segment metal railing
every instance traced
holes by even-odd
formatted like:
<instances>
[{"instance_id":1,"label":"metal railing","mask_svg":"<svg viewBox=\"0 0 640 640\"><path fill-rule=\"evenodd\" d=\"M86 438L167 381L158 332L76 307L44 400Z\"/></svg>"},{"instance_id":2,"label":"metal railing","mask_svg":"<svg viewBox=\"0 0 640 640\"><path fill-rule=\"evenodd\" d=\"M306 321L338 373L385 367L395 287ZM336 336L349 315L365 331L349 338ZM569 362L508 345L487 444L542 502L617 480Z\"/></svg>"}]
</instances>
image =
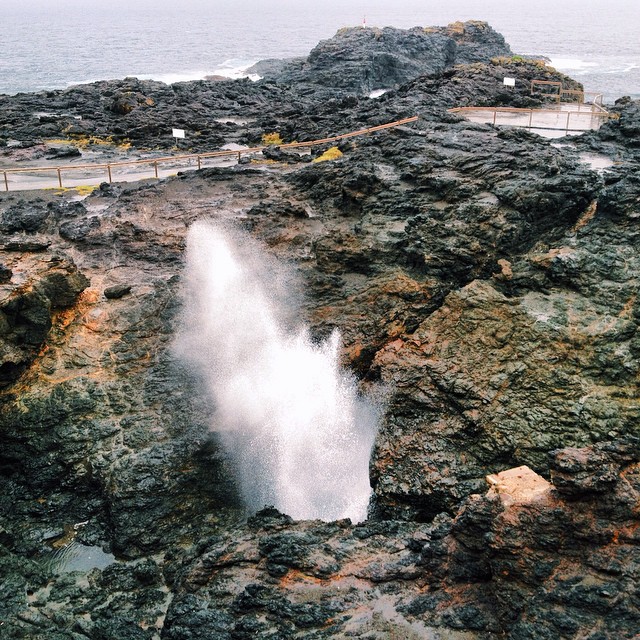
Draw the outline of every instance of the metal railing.
<instances>
[{"instance_id":1,"label":"metal railing","mask_svg":"<svg viewBox=\"0 0 640 640\"><path fill-rule=\"evenodd\" d=\"M159 165L181 161L196 161L197 168L201 170L203 160L210 158L237 157L239 161L243 155L260 153L268 146L264 145L256 147L233 150L224 150L194 154L186 154L136 160L128 160L116 162L83 164L60 166L40 166L0 169L4 176L5 191L9 191L9 183L8 176L12 174L48 172L56 172L59 189L63 187L62 172L85 170L104 170L110 184L113 180L113 169L126 166L153 165L155 179L159 177ZM414 122L418 120L418 116L411 116L397 121L312 141L287 143L276 145L281 149L293 149L310 147L368 134Z\"/></svg>"},{"instance_id":2,"label":"metal railing","mask_svg":"<svg viewBox=\"0 0 640 640\"><path fill-rule=\"evenodd\" d=\"M583 132L597 127L589 126L580 128L575 124L577 120L587 118L600 120L599 124L610 117L609 113L604 110L588 110L584 108L575 110L518 108L506 107L474 107L460 107L447 110L452 113L474 114L488 113L492 115L488 118L483 118L483 122L490 122L494 125L499 124L510 124L521 128L555 130L570 132ZM498 114L522 115L523 119L519 123L509 122L498 122ZM559 126L544 126L549 124L548 116L545 123L540 121L549 115L555 115ZM559 120L566 114L564 121L560 126ZM538 115L543 116L535 122L534 117ZM571 121L573 115L573 128Z\"/></svg>"},{"instance_id":3,"label":"metal railing","mask_svg":"<svg viewBox=\"0 0 640 640\"><path fill-rule=\"evenodd\" d=\"M578 103L589 104L604 110L602 106L603 94L598 92L570 89L565 89L562 82L557 81L537 80L535 79L531 81L530 95L554 98L557 103L561 103L563 97L576 98ZM551 93L541 93L536 91L536 87L548 87L547 86L558 90ZM588 100L588 96L594 96Z\"/></svg>"},{"instance_id":4,"label":"metal railing","mask_svg":"<svg viewBox=\"0 0 640 640\"><path fill-rule=\"evenodd\" d=\"M538 96L556 98L560 102L560 97L563 90L563 86L561 82L556 81L537 80L535 79L531 81L531 86L530 91L531 95L536 94L536 87L551 87L557 90L550 93L537 93Z\"/></svg>"},{"instance_id":5,"label":"metal railing","mask_svg":"<svg viewBox=\"0 0 640 640\"><path fill-rule=\"evenodd\" d=\"M579 105L581 104L590 106L599 110L606 111L602 106L603 93L580 90L562 89L561 96L575 97L577 100L576 102L567 100L559 101L571 104L575 103ZM593 96L590 99L589 96Z\"/></svg>"}]
</instances>

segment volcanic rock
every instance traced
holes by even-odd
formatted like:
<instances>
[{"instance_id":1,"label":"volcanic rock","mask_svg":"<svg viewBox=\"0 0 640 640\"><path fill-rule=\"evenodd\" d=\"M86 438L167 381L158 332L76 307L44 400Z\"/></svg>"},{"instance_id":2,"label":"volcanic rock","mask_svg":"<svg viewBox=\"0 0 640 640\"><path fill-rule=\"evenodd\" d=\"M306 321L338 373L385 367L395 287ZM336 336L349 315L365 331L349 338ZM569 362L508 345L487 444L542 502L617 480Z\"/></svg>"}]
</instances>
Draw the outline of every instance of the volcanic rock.
<instances>
[{"instance_id":1,"label":"volcanic rock","mask_svg":"<svg viewBox=\"0 0 640 640\"><path fill-rule=\"evenodd\" d=\"M160 83L127 78L56 91L0 97L0 138L30 141L74 130L78 147L93 140L162 148L172 145L166 119L194 133L187 140L203 152L227 143L259 145L263 134L278 132L285 141L323 138L418 114L416 123L340 142L341 158L321 163L294 163L291 151L272 149L243 165L209 167L153 182L105 184L78 203L76 193L0 194L0 228L4 252L0 274L0 626L8 638L101 638L381 638L633 638L640 624L638 547L640 314L638 241L637 102L624 100L614 108L620 118L562 148L532 133L470 123L446 110L471 104L540 105L529 81L540 77L578 86L540 62L510 57L499 36L480 22L437 29L351 29L320 45L309 58L277 70L288 81ZM374 495L366 522L295 522L272 507L247 515L220 432L211 430L215 411L203 381L177 359L173 344L182 321L185 233L193 221L215 220L261 243L300 278L291 293L306 293L291 326L306 325L314 341L341 331L343 363L357 376L363 393L379 398L380 425L369 468ZM585 150L607 153L620 162L604 172L594 171L578 155ZM404 83L375 100L360 95L374 82ZM501 83L505 75L517 78L513 91ZM55 118L24 118L46 109ZM338 63L330 72L328 51L335 51ZM420 64L435 72L414 78Z\"/></svg>"},{"instance_id":2,"label":"volcanic rock","mask_svg":"<svg viewBox=\"0 0 640 640\"><path fill-rule=\"evenodd\" d=\"M104 290L104 294L107 299L117 299L121 298L127 294L131 292L131 285L116 285L109 287Z\"/></svg>"},{"instance_id":3,"label":"volcanic rock","mask_svg":"<svg viewBox=\"0 0 640 640\"><path fill-rule=\"evenodd\" d=\"M50 212L44 207L21 200L16 204L3 211L0 221L0 230L5 233L12 233L17 231L36 232L41 230Z\"/></svg>"},{"instance_id":4,"label":"volcanic rock","mask_svg":"<svg viewBox=\"0 0 640 640\"><path fill-rule=\"evenodd\" d=\"M37 258L26 255L22 258L11 259L11 269L5 268L14 280L14 284L3 284L0 305L0 319L2 338L2 350L0 366L0 385L5 386L15 381L22 371L31 364L48 335L53 323L53 316L57 310L70 307L89 283L85 276L78 271L74 263L70 259L59 256L41 256Z\"/></svg>"},{"instance_id":5,"label":"volcanic rock","mask_svg":"<svg viewBox=\"0 0 640 640\"><path fill-rule=\"evenodd\" d=\"M12 270L7 267L4 265L0 265L0 284L5 284L10 281L13 274Z\"/></svg>"},{"instance_id":6,"label":"volcanic rock","mask_svg":"<svg viewBox=\"0 0 640 640\"><path fill-rule=\"evenodd\" d=\"M371 28L342 28L333 38L321 42L312 50L306 59L298 59L282 66L264 60L251 70L279 83L312 83L342 89L361 94L367 94L376 89L395 87L423 74L437 74L459 63L485 62L496 56L509 55L511 51L501 35L497 33L486 23L470 21L465 23L456 23L444 28L416 28L405 30L388 27L383 29Z\"/></svg>"},{"instance_id":7,"label":"volcanic rock","mask_svg":"<svg viewBox=\"0 0 640 640\"><path fill-rule=\"evenodd\" d=\"M67 158L79 157L82 155L80 151L77 147L67 145L59 147L49 147L46 152L46 157L50 159Z\"/></svg>"}]
</instances>

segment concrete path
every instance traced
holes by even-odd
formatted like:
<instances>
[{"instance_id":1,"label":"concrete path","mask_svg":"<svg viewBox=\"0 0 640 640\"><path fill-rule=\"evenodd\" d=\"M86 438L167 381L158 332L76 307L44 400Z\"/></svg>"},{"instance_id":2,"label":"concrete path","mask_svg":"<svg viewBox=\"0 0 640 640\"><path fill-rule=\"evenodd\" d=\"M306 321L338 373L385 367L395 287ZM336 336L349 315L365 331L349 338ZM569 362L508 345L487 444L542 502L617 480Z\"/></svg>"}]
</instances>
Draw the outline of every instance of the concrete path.
<instances>
[{"instance_id":1,"label":"concrete path","mask_svg":"<svg viewBox=\"0 0 640 640\"><path fill-rule=\"evenodd\" d=\"M591 105L577 104L548 105L543 109L520 109L484 107L451 110L473 122L482 123L490 123L500 126L509 126L529 129L545 137L552 138L562 137L569 134L578 134L585 131L598 129L607 118L608 114L591 109Z\"/></svg>"},{"instance_id":2,"label":"concrete path","mask_svg":"<svg viewBox=\"0 0 640 640\"><path fill-rule=\"evenodd\" d=\"M164 162L158 165L157 176L153 164L111 166L111 182L132 182L144 179L169 177L180 171L196 170L198 167L195 159L172 162ZM54 189L59 188L58 176L56 171L41 171L36 165L20 173L7 173L7 186L0 166L0 191L12 191L43 189ZM65 163L58 161L59 165L65 168L61 171L63 188L73 188L81 186L96 186L103 182L109 182L109 176L105 168L85 168L73 169L73 162ZM237 159L233 156L218 158L202 158L200 167L229 166L237 164Z\"/></svg>"}]
</instances>

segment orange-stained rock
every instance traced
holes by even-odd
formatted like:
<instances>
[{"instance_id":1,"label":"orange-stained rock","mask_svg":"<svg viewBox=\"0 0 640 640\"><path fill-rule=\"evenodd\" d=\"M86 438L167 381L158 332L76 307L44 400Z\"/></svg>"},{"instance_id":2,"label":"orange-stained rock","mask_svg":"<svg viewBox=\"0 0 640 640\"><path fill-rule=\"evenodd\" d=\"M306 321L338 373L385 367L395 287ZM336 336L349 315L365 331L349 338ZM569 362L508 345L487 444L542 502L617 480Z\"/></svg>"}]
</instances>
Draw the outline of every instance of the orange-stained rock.
<instances>
[{"instance_id":1,"label":"orange-stained rock","mask_svg":"<svg viewBox=\"0 0 640 640\"><path fill-rule=\"evenodd\" d=\"M503 503L507 504L515 502L520 503L532 502L545 496L550 492L552 485L541 476L525 465L500 472L496 474L491 474L486 477L486 481L490 486L490 491L497 494Z\"/></svg>"}]
</instances>

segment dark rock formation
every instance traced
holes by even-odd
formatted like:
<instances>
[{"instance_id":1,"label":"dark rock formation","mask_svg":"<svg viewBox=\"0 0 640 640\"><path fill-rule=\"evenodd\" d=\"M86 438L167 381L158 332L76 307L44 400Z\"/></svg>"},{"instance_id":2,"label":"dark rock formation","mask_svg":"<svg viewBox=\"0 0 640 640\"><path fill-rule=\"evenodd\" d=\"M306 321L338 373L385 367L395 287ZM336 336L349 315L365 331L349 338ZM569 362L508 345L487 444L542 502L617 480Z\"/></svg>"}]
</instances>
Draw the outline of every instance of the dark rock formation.
<instances>
[{"instance_id":1,"label":"dark rock formation","mask_svg":"<svg viewBox=\"0 0 640 640\"><path fill-rule=\"evenodd\" d=\"M203 151L227 142L259 143L263 133L278 132L285 139L310 140L418 114L416 124L340 142L341 159L325 163L294 162L293 152L272 148L243 166L208 168L151 184L102 185L80 203L65 194L0 194L0 357L0 630L9 638L103 639L282 638L631 639L640 627L638 550L640 311L638 304L638 103L624 100L614 108L621 118L561 149L535 134L468 123L446 109L471 103L537 105L530 80L566 78L535 61L493 56L505 43L483 23L467 23L440 29L403 32L415 49L394 51L396 29L378 32L381 52L368 69L403 85L374 101L354 94L375 39L375 30L350 31L320 45L309 59L277 72L306 74L304 83L195 82L170 86L128 79L0 100L0 138L35 142L73 126L74 135L167 147L166 119L195 132ZM175 359L172 344L180 318L184 241L189 224L215 218L257 239L296 270L306 295L301 314L316 339L341 329L343 359L367 389L385 396L385 406L370 468L375 494L367 522L297 522L269 507L246 519L231 465L210 427L212 408L199 381ZM603 174L589 168L575 151L604 151L619 163ZM347 43L363 47L344 50L332 78L326 53ZM414 78L415 64L430 64L439 72ZM25 119L46 106L56 117ZM504 75L517 77L514 90L503 87ZM450 52L459 65L441 71ZM214 122L235 115L251 122ZM45 153L38 143L19 151Z\"/></svg>"},{"instance_id":2,"label":"dark rock formation","mask_svg":"<svg viewBox=\"0 0 640 640\"><path fill-rule=\"evenodd\" d=\"M486 494L470 496L454 520L442 514L429 524L371 521L354 527L348 521L296 523L269 507L240 525L229 524L222 533L201 539L196 546L167 553L161 565L153 558L120 563L91 571L86 585L80 572L55 575L35 563L5 552L0 562L13 587L0 602L7 632L22 638L45 629L52 635L73 628L79 638L153 638L162 619L162 638L299 638L370 637L434 638L445 636L490 639L571 638L595 628L600 639L632 639L640 623L637 595L637 515L633 510L640 485L638 443L627 440L581 450L569 449L555 451L553 465L563 477L563 486L585 487L580 494L553 486L524 466L488 478L491 488ZM583 472L603 461L615 470L604 488L594 494ZM25 589L36 606L28 610Z\"/></svg>"},{"instance_id":3,"label":"dark rock formation","mask_svg":"<svg viewBox=\"0 0 640 640\"><path fill-rule=\"evenodd\" d=\"M479 22L454 23L445 28L425 28L417 27L407 30L386 27L382 29L372 28L347 28L340 30L333 38L320 42L304 60L297 59L282 67L274 64L259 63L253 70L268 79L283 83L308 83L337 88L360 94L366 94L377 89L389 89L424 74L438 74L458 63L486 62L493 57L507 55L511 52L503 37L485 23Z\"/></svg>"},{"instance_id":4,"label":"dark rock formation","mask_svg":"<svg viewBox=\"0 0 640 640\"><path fill-rule=\"evenodd\" d=\"M104 290L104 294L107 299L117 299L121 298L131 292L131 285L126 285L122 284L120 285L116 285L109 287Z\"/></svg>"},{"instance_id":5,"label":"dark rock formation","mask_svg":"<svg viewBox=\"0 0 640 640\"><path fill-rule=\"evenodd\" d=\"M13 274L12 270L4 265L0 265L0 284L4 284L8 283L11 279Z\"/></svg>"},{"instance_id":6,"label":"dark rock formation","mask_svg":"<svg viewBox=\"0 0 640 640\"><path fill-rule=\"evenodd\" d=\"M499 71L521 78L518 83L523 95L529 92L528 77L570 80L534 62L508 58L510 51L501 36L484 23L466 22L444 28L386 29L356 29L348 30L319 45L305 62L292 63L292 71L278 73L279 82L265 80L254 83L248 80L229 82L200 81L170 85L128 77L123 80L103 81L64 90L0 97L0 140L27 141L66 138L73 144L87 146L95 151L115 153L118 147L106 147L105 143L130 145L134 147L170 149L175 143L168 125L185 129L186 137L180 146L203 151L217 149L227 141L258 145L262 134L279 130L289 140L307 140L420 113L424 105L420 90L413 89L399 111L398 106L388 100L374 101L362 96L372 89L392 88L426 73L433 73L433 79L441 78L440 72L458 63L489 64L492 71L486 79L481 69L460 67L458 74L469 79L456 93L462 104L447 92L440 97L433 86L427 88L430 111L436 104L443 109L468 104L470 88L489 101L494 94L506 94ZM43 111L58 114L53 118L25 118L24 114L37 114ZM40 144L40 153L58 154L57 147ZM507 68L499 70L489 61L497 56ZM304 88L289 76L295 72L304 79ZM17 148L6 149L7 157L16 160ZM448 91L455 93L457 85L448 82ZM24 153L35 154L31 149L20 149Z\"/></svg>"},{"instance_id":7,"label":"dark rock formation","mask_svg":"<svg viewBox=\"0 0 640 640\"><path fill-rule=\"evenodd\" d=\"M12 233L17 231L36 232L41 230L50 212L45 208L26 202L22 200L15 205L11 206L2 213L2 218L0 218L0 230L4 233Z\"/></svg>"},{"instance_id":8,"label":"dark rock formation","mask_svg":"<svg viewBox=\"0 0 640 640\"><path fill-rule=\"evenodd\" d=\"M80 157L81 153L78 148L70 145L66 145L59 147L50 147L47 149L46 156L48 159L69 158Z\"/></svg>"},{"instance_id":9,"label":"dark rock formation","mask_svg":"<svg viewBox=\"0 0 640 640\"><path fill-rule=\"evenodd\" d=\"M0 386L6 386L15 381L22 371L30 365L45 341L52 326L53 318L58 311L72 306L81 292L90 284L87 278L79 272L72 261L59 255L33 257L28 255L23 258L14 258L11 262L10 277L14 278L14 284L3 284L0 301L0 320L2 343L0 358Z\"/></svg>"},{"instance_id":10,"label":"dark rock formation","mask_svg":"<svg viewBox=\"0 0 640 640\"><path fill-rule=\"evenodd\" d=\"M620 98L610 109L614 117L605 122L599 130L574 138L573 143L578 148L584 151L601 153L613 159L617 165L628 165L623 173L626 176L630 167L640 162L640 145L638 141L638 133L640 129L640 101L627 98Z\"/></svg>"}]
</instances>

